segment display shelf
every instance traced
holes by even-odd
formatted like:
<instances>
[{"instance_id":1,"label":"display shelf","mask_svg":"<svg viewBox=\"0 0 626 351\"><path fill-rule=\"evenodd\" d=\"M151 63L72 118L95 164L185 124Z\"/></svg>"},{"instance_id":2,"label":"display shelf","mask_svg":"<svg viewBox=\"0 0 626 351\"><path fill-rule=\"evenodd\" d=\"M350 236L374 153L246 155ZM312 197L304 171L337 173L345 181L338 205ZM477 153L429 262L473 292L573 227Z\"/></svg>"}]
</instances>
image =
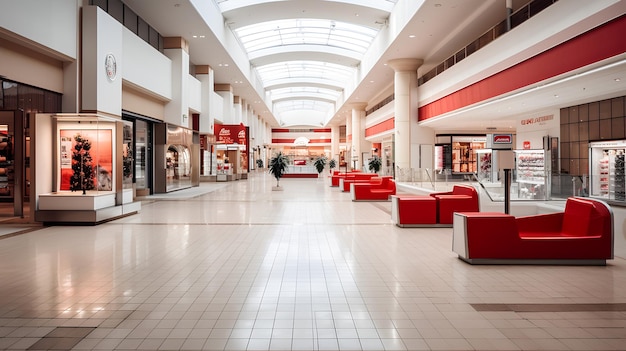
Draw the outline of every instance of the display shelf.
<instances>
[{"instance_id":1,"label":"display shelf","mask_svg":"<svg viewBox=\"0 0 626 351\"><path fill-rule=\"evenodd\" d=\"M624 172L624 160L626 152L626 140L618 140L616 141L595 142L589 143L589 153L590 157L589 161L590 177L590 196L597 197L609 200L622 202L626 201L626 182Z\"/></svg>"},{"instance_id":2,"label":"display shelf","mask_svg":"<svg viewBox=\"0 0 626 351\"><path fill-rule=\"evenodd\" d=\"M549 172L547 168L546 154L544 150L515 150L516 159L515 180L518 184L518 196L522 199L532 199L534 200L547 198L548 190L548 176Z\"/></svg>"}]
</instances>

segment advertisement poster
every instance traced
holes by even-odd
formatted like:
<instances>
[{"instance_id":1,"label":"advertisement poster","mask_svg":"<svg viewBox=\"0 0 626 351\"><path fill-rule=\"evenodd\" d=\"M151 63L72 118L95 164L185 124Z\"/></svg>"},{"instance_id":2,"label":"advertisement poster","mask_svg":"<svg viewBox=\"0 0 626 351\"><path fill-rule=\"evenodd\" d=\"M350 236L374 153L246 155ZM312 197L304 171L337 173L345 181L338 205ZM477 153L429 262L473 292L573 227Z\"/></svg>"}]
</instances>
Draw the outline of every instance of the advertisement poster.
<instances>
[{"instance_id":1,"label":"advertisement poster","mask_svg":"<svg viewBox=\"0 0 626 351\"><path fill-rule=\"evenodd\" d=\"M66 129L60 131L61 171L61 179L60 190L69 190L74 191L87 190L112 191L112 130L108 129L104 130L82 130Z\"/></svg>"}]
</instances>

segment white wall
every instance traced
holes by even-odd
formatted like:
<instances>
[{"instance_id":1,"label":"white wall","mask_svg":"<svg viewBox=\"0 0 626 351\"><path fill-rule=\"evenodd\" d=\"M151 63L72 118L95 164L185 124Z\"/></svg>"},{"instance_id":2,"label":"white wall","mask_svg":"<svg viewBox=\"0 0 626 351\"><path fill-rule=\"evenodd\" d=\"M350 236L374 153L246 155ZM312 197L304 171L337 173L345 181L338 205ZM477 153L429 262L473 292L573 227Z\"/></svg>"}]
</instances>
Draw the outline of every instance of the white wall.
<instances>
[{"instance_id":1,"label":"white wall","mask_svg":"<svg viewBox=\"0 0 626 351\"><path fill-rule=\"evenodd\" d=\"M543 149L543 136L560 137L560 112L557 108L556 110L547 110L531 114L517 119L516 124L516 142L515 149L523 149L523 145L524 141L529 141L531 145L530 149Z\"/></svg>"},{"instance_id":2,"label":"white wall","mask_svg":"<svg viewBox=\"0 0 626 351\"><path fill-rule=\"evenodd\" d=\"M152 94L159 97L164 100L172 100L172 64L171 60L136 35L126 28L123 28L123 37L122 58L124 65L124 70L122 73L123 80Z\"/></svg>"},{"instance_id":3,"label":"white wall","mask_svg":"<svg viewBox=\"0 0 626 351\"><path fill-rule=\"evenodd\" d=\"M188 101L189 105L189 109L191 109L198 112L198 113L202 113L202 101L201 93L202 87L200 81L194 77L189 74L187 78L188 87L187 89L189 97Z\"/></svg>"},{"instance_id":4,"label":"white wall","mask_svg":"<svg viewBox=\"0 0 626 351\"><path fill-rule=\"evenodd\" d=\"M77 59L78 17L80 0L56 0L52 1L34 0L0 0L0 30L7 30L39 44L48 49L54 51L56 55L65 57L67 61Z\"/></svg>"}]
</instances>

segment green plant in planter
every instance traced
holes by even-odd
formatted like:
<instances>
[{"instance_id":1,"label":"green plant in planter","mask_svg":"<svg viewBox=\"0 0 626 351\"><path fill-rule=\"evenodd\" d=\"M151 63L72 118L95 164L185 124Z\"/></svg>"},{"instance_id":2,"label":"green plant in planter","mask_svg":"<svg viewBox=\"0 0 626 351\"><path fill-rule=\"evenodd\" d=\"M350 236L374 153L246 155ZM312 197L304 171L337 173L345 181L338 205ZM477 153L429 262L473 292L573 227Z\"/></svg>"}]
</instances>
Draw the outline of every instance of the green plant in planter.
<instances>
[{"instance_id":1,"label":"green plant in planter","mask_svg":"<svg viewBox=\"0 0 626 351\"><path fill-rule=\"evenodd\" d=\"M382 163L382 162L379 156L374 156L369 160L368 165L369 170L375 172L373 173L378 173L381 167Z\"/></svg>"},{"instance_id":2,"label":"green plant in planter","mask_svg":"<svg viewBox=\"0 0 626 351\"><path fill-rule=\"evenodd\" d=\"M269 166L269 173L275 177L277 181L277 188L280 187L279 182L280 178L285 174L288 166L288 157L281 152L278 152L275 156L270 159Z\"/></svg>"},{"instance_id":3,"label":"green plant in planter","mask_svg":"<svg viewBox=\"0 0 626 351\"><path fill-rule=\"evenodd\" d=\"M337 163L335 159L330 159L328 164L329 166L329 172L332 173L332 170L337 167Z\"/></svg>"},{"instance_id":4,"label":"green plant in planter","mask_svg":"<svg viewBox=\"0 0 626 351\"><path fill-rule=\"evenodd\" d=\"M257 159L256 162L257 168L263 168L264 164L262 159Z\"/></svg>"},{"instance_id":5,"label":"green plant in planter","mask_svg":"<svg viewBox=\"0 0 626 351\"><path fill-rule=\"evenodd\" d=\"M314 162L314 165L319 174L321 174L322 173L327 162L327 160L326 156L322 155L322 156L317 157Z\"/></svg>"}]
</instances>

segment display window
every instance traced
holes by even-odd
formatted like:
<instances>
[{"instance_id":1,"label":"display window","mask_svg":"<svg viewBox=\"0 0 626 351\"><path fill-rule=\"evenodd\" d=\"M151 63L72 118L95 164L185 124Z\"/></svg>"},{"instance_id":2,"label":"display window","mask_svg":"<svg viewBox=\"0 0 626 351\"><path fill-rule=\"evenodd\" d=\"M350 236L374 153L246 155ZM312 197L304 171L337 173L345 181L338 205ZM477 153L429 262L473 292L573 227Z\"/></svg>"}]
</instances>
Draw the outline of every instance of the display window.
<instances>
[{"instance_id":1,"label":"display window","mask_svg":"<svg viewBox=\"0 0 626 351\"><path fill-rule=\"evenodd\" d=\"M593 142L589 144L590 163L589 168L591 170L590 179L590 196L611 200L620 201L626 201L626 190L625 167L624 163L626 154L626 140L618 140L620 141Z\"/></svg>"},{"instance_id":2,"label":"display window","mask_svg":"<svg viewBox=\"0 0 626 351\"><path fill-rule=\"evenodd\" d=\"M486 147L486 137L466 136L452 136L452 173L477 173L477 155L476 151Z\"/></svg>"},{"instance_id":3,"label":"display window","mask_svg":"<svg viewBox=\"0 0 626 351\"><path fill-rule=\"evenodd\" d=\"M60 176L58 190L63 191L113 191L113 129L114 125L106 123L86 124L68 122L60 124L58 132Z\"/></svg>"}]
</instances>

